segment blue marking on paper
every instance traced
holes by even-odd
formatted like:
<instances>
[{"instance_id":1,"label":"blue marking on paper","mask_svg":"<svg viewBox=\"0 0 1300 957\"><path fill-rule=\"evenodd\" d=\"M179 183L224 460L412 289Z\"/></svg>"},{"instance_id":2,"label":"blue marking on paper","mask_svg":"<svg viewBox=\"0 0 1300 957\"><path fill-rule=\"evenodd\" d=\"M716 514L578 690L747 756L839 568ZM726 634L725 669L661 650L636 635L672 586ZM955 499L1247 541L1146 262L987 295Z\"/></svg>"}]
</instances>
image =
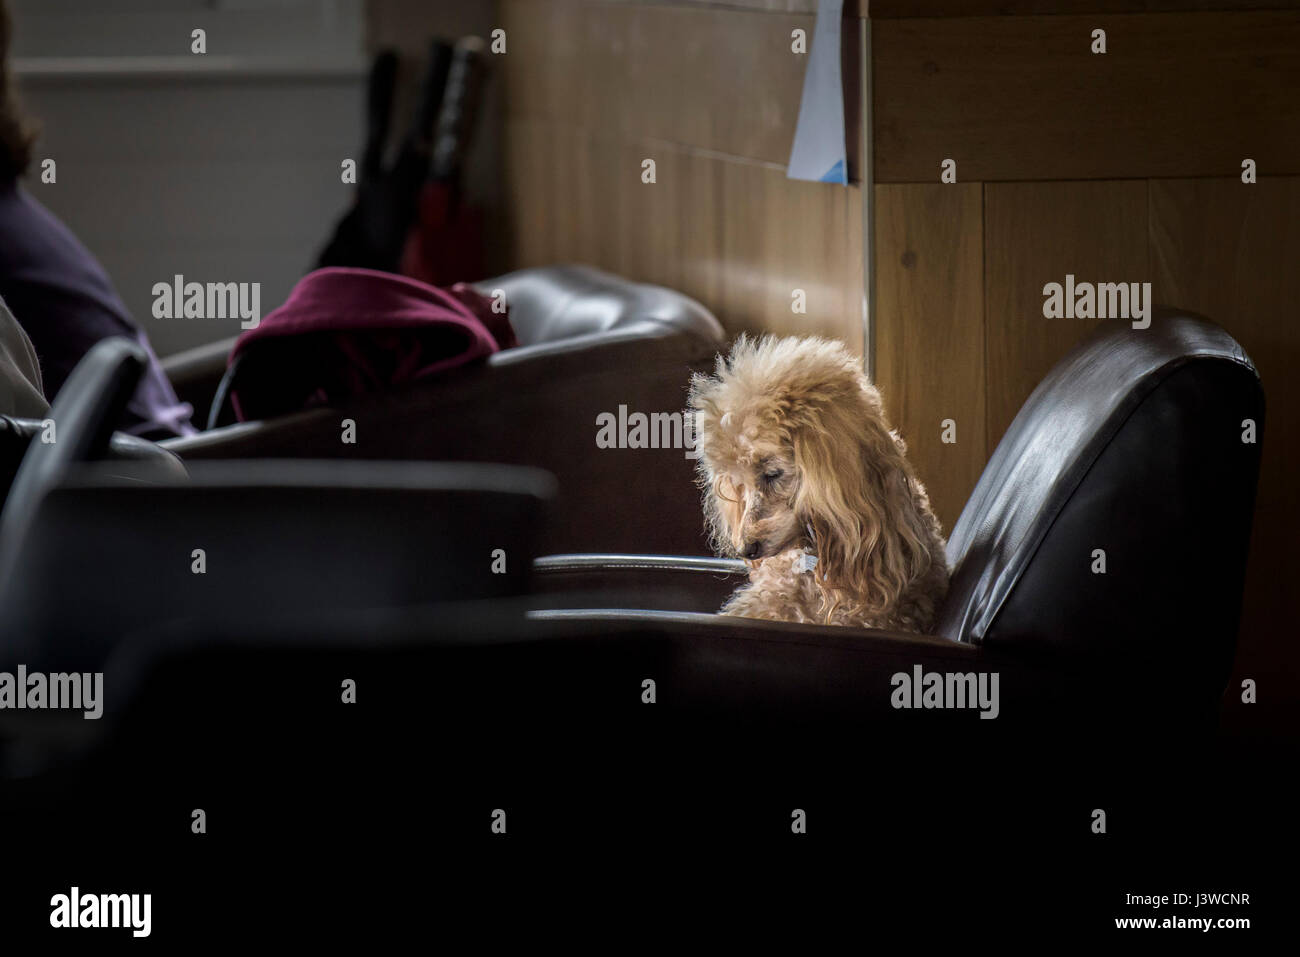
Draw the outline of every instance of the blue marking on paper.
<instances>
[{"instance_id":1,"label":"blue marking on paper","mask_svg":"<svg viewBox=\"0 0 1300 957\"><path fill-rule=\"evenodd\" d=\"M819 180L823 182L830 182L843 184L847 182L844 161L840 160L825 174Z\"/></svg>"},{"instance_id":2,"label":"blue marking on paper","mask_svg":"<svg viewBox=\"0 0 1300 957\"><path fill-rule=\"evenodd\" d=\"M819 0L811 50L805 74L799 117L787 172L787 178L847 184L843 91L841 83L841 20L843 0Z\"/></svg>"}]
</instances>

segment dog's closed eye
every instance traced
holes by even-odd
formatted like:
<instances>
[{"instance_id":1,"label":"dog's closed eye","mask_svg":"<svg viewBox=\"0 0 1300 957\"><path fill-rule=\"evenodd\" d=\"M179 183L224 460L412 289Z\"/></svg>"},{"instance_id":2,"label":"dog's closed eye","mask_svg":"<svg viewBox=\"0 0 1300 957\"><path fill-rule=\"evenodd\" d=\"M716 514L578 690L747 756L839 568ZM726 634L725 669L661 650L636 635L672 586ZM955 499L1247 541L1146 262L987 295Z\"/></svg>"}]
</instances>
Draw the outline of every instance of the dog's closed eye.
<instances>
[{"instance_id":1,"label":"dog's closed eye","mask_svg":"<svg viewBox=\"0 0 1300 957\"><path fill-rule=\"evenodd\" d=\"M763 479L770 484L780 480L784 474L783 470L778 467L770 467L763 472Z\"/></svg>"}]
</instances>

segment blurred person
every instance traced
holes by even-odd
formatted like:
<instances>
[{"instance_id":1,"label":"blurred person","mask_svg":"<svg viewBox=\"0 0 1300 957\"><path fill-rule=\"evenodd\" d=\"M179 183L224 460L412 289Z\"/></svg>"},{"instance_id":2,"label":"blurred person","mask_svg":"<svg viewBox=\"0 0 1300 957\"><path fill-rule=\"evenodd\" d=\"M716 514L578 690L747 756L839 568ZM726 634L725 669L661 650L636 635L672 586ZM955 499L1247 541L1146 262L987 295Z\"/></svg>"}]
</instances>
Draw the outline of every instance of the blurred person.
<instances>
[{"instance_id":1,"label":"blurred person","mask_svg":"<svg viewBox=\"0 0 1300 957\"><path fill-rule=\"evenodd\" d=\"M98 340L123 335L139 343L149 355L149 365L117 428L154 440L194 433L191 405L179 401L143 331L134 323L101 264L60 220L27 193L19 181L30 163L34 133L18 107L7 61L12 22L6 0L0 0L0 295L33 344L46 397L52 402L73 368Z\"/></svg>"},{"instance_id":2,"label":"blurred person","mask_svg":"<svg viewBox=\"0 0 1300 957\"><path fill-rule=\"evenodd\" d=\"M40 371L34 348L29 339L18 324L2 299L0 299L0 415L21 418L45 418L49 408L42 391Z\"/></svg>"}]
</instances>

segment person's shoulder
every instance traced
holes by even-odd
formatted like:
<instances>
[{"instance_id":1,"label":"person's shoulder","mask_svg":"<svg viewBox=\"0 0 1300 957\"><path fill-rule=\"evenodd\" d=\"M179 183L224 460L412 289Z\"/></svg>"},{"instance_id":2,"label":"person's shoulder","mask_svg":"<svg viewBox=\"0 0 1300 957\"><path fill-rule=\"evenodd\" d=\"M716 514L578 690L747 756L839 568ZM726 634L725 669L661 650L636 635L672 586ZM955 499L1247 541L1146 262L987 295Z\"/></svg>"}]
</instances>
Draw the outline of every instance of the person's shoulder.
<instances>
[{"instance_id":1,"label":"person's shoulder","mask_svg":"<svg viewBox=\"0 0 1300 957\"><path fill-rule=\"evenodd\" d=\"M53 256L72 258L93 257L67 225L54 213L29 192L19 180L0 185L0 227L10 235L12 242L4 244L10 257L27 258L37 256L47 259Z\"/></svg>"},{"instance_id":2,"label":"person's shoulder","mask_svg":"<svg viewBox=\"0 0 1300 957\"><path fill-rule=\"evenodd\" d=\"M17 303L35 297L48 310L61 311L71 308L76 312L97 317L95 325L108 324L115 334L131 333L137 329L102 265L66 224L29 193L19 182L0 189L0 232L10 238L0 249L0 288ZM19 311L20 322L25 318Z\"/></svg>"}]
</instances>

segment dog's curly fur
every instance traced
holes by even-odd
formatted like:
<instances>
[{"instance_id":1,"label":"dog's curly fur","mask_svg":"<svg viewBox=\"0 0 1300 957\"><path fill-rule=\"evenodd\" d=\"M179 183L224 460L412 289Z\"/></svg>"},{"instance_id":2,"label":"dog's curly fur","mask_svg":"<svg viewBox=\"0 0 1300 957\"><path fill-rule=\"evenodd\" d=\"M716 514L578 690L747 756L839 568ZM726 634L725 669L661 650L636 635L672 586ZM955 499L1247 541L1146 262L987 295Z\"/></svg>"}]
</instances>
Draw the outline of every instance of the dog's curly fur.
<instances>
[{"instance_id":1,"label":"dog's curly fur","mask_svg":"<svg viewBox=\"0 0 1300 957\"><path fill-rule=\"evenodd\" d=\"M859 361L839 342L818 338L740 336L727 359L718 358L714 376L693 375L688 400L698 428L698 474L711 541L716 551L748 560L750 581L732 595L720 612L731 616L927 632L949 583L944 540L926 494L906 458L904 443L885 420L880 394L862 372ZM816 566L805 572L805 554L816 555Z\"/></svg>"}]
</instances>

